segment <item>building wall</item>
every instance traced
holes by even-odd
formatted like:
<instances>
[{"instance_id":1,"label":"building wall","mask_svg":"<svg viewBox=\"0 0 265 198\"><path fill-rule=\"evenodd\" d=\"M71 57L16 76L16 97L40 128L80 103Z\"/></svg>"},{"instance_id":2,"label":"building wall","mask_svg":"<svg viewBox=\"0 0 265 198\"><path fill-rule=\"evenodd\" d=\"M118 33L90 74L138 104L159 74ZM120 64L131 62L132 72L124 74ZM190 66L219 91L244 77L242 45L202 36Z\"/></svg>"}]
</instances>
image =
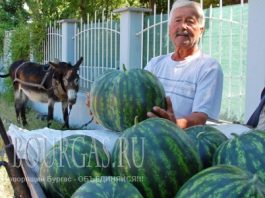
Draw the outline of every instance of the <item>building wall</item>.
<instances>
[{"instance_id":1,"label":"building wall","mask_svg":"<svg viewBox=\"0 0 265 198\"><path fill-rule=\"evenodd\" d=\"M257 0L249 0L248 35L248 45L247 64L246 93L245 116L245 121L247 121L250 116L253 112L259 103L260 98L260 94L262 90L265 85L265 28L264 24L265 12L264 13L265 7L265 1Z\"/></svg>"}]
</instances>

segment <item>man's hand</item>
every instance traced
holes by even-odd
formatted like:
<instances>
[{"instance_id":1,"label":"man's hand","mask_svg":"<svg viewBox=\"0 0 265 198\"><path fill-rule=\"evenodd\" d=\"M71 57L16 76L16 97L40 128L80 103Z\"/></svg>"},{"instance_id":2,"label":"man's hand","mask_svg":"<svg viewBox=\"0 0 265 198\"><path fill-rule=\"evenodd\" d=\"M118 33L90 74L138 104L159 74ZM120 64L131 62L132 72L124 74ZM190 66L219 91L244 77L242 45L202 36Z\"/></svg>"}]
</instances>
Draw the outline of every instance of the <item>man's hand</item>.
<instances>
[{"instance_id":1,"label":"man's hand","mask_svg":"<svg viewBox=\"0 0 265 198\"><path fill-rule=\"evenodd\" d=\"M88 114L92 117L93 117L95 123L98 124L98 122L93 115L93 114L90 107L91 100L90 97L90 93L87 93L86 98L85 104L86 104L88 110Z\"/></svg>"},{"instance_id":2,"label":"man's hand","mask_svg":"<svg viewBox=\"0 0 265 198\"><path fill-rule=\"evenodd\" d=\"M174 114L171 100L167 95L166 100L166 104L167 108L166 110L161 108L157 106L154 106L152 110L152 112L148 112L147 115L147 116L151 118L152 117L159 117L170 120L171 121L175 123L176 123L176 118Z\"/></svg>"},{"instance_id":3,"label":"man's hand","mask_svg":"<svg viewBox=\"0 0 265 198\"><path fill-rule=\"evenodd\" d=\"M89 116L90 115L92 115L92 113L90 109L90 93L87 93L86 98L86 99L85 103L88 109Z\"/></svg>"},{"instance_id":4,"label":"man's hand","mask_svg":"<svg viewBox=\"0 0 265 198\"><path fill-rule=\"evenodd\" d=\"M169 97L166 97L167 109L168 110L165 110L157 106L153 107L152 112L148 112L147 115L149 117L159 117L170 120L171 121L178 125L179 127L184 129L185 128L190 127L196 125L201 125L205 124L207 119L208 119L208 115L202 112L193 112L188 116L181 118L176 118L176 117L173 110L172 103Z\"/></svg>"}]
</instances>

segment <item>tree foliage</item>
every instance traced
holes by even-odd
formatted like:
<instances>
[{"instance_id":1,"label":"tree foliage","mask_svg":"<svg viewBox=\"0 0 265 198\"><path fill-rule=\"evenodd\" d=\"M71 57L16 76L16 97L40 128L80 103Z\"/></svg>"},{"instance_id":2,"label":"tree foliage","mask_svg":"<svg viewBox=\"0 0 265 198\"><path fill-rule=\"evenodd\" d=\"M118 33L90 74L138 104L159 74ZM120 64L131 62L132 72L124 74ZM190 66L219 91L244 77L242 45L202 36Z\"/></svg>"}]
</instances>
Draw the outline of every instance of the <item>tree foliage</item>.
<instances>
[{"instance_id":1,"label":"tree foliage","mask_svg":"<svg viewBox=\"0 0 265 198\"><path fill-rule=\"evenodd\" d=\"M4 54L3 53L3 41L5 33L5 31L13 29L19 24L21 20L24 21L28 19L29 17L28 13L23 9L23 0L1 0L0 3L0 41L1 39L0 46L0 55Z\"/></svg>"},{"instance_id":2,"label":"tree foliage","mask_svg":"<svg viewBox=\"0 0 265 198\"><path fill-rule=\"evenodd\" d=\"M1 18L1 22L3 19L5 23L10 24L14 26L18 24L21 19L23 19L27 20L29 16L25 9L23 9L24 0L4 0L0 1Z\"/></svg>"},{"instance_id":3,"label":"tree foliage","mask_svg":"<svg viewBox=\"0 0 265 198\"><path fill-rule=\"evenodd\" d=\"M220 5L220 0L204 0L203 3L203 7L205 8L209 8L210 6L215 7L219 7ZM241 0L223 0L223 6L233 5L236 4L240 4L241 2ZM244 3L246 3L249 1L247 0L243 0ZM195 1L199 2L201 1L197 0Z\"/></svg>"},{"instance_id":4,"label":"tree foliage","mask_svg":"<svg viewBox=\"0 0 265 198\"><path fill-rule=\"evenodd\" d=\"M12 35L11 46L12 56L12 60L16 60L20 59L29 60L30 50L30 44L29 46L30 40L29 27L21 24L20 24L13 30Z\"/></svg>"}]
</instances>

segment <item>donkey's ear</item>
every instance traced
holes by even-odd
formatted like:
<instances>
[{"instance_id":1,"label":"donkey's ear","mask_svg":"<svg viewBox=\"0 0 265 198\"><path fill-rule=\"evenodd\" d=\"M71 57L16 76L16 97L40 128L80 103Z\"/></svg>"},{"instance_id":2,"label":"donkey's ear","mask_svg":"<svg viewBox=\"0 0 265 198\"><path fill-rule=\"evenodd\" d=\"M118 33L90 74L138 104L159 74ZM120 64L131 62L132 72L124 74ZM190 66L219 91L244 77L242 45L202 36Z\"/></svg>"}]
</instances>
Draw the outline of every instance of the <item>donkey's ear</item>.
<instances>
[{"instance_id":1,"label":"donkey's ear","mask_svg":"<svg viewBox=\"0 0 265 198\"><path fill-rule=\"evenodd\" d=\"M56 69L57 67L58 69L59 65L58 63L50 62L49 63L52 67Z\"/></svg>"},{"instance_id":2,"label":"donkey's ear","mask_svg":"<svg viewBox=\"0 0 265 198\"><path fill-rule=\"evenodd\" d=\"M54 58L53 62L50 61L49 63L52 67L56 69L57 68L59 67L59 63L60 63L59 59L55 58Z\"/></svg>"},{"instance_id":3,"label":"donkey's ear","mask_svg":"<svg viewBox=\"0 0 265 198\"><path fill-rule=\"evenodd\" d=\"M83 60L83 57L80 57L80 58L76 63L74 66L75 68L76 66L79 70L79 67Z\"/></svg>"},{"instance_id":4,"label":"donkey's ear","mask_svg":"<svg viewBox=\"0 0 265 198\"><path fill-rule=\"evenodd\" d=\"M60 60L58 58L54 58L53 63L59 64Z\"/></svg>"}]
</instances>

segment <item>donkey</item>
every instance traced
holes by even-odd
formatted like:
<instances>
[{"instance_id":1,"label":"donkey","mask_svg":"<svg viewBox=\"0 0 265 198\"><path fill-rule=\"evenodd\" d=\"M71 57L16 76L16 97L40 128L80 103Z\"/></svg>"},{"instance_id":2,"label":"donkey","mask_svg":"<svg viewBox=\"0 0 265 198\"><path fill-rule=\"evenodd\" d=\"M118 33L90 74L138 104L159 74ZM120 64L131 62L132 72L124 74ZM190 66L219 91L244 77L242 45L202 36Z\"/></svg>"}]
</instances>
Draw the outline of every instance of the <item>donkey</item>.
<instances>
[{"instance_id":1,"label":"donkey","mask_svg":"<svg viewBox=\"0 0 265 198\"><path fill-rule=\"evenodd\" d=\"M51 62L47 65L43 65L32 62L28 62L21 60L16 61L10 65L9 74L0 75L0 77L4 78L10 76L13 82L14 94L16 116L19 123L22 121L23 126L27 125L27 122L25 113L26 107L26 103L28 99L39 102L48 103L48 108L47 125L49 128L53 119L53 114L54 106L55 102L62 102L62 108L64 123L63 127L69 128L69 117L68 106L71 112L72 107L76 102L77 97L77 93L79 89L79 75L78 73L79 67L83 60L82 56L73 67L70 63L62 62Z\"/></svg>"}]
</instances>

